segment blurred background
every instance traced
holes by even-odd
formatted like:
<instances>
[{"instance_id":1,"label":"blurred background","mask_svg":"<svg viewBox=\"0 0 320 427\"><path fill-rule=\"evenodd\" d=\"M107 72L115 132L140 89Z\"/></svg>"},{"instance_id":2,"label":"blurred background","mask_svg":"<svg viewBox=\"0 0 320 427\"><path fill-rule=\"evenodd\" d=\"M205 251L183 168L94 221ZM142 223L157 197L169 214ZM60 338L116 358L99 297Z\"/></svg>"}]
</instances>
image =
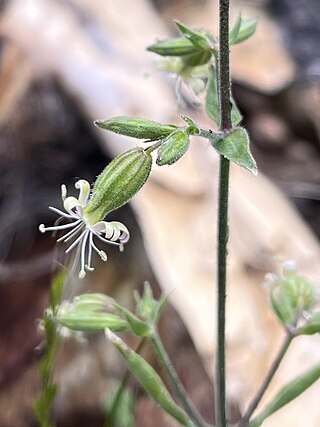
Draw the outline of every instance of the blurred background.
<instances>
[{"instance_id":1,"label":"blurred background","mask_svg":"<svg viewBox=\"0 0 320 427\"><path fill-rule=\"evenodd\" d=\"M207 28L217 35L217 5L215 0L90 0L0 0L0 280L0 427L36 427L31 405L40 390L37 369L42 339L37 323L47 305L51 278L61 265L70 262L53 238L38 232L39 223L52 224L57 218L48 211L48 205L61 207L60 185L65 183L72 194L77 179L82 178L92 182L112 157L139 143L96 129L93 120L118 115L145 117L163 122L181 123L180 114L188 114L205 127L212 127L202 108L187 102L183 110L177 110L173 79L155 70L156 57L144 49L157 40L178 34L172 19L177 19L192 27ZM282 262L293 258L307 277L320 283L320 55L320 3L316 0L232 0L231 21L235 22L240 9L244 18L258 18L258 30L253 38L233 48L231 58L234 96L244 116L243 124L248 129L260 174L256 178L235 166L232 170L228 316L229 418L235 422L260 383L281 340L282 332L268 306L267 292L262 283L266 272L277 272ZM217 156L206 144L195 141L186 157L173 167L155 168L151 179L131 204L110 215L109 220L122 221L130 230L132 237L123 254L109 248L109 261L105 264L95 260L96 270L80 284L76 277L69 279L66 297L90 290L108 293L130 308L133 304L132 292L148 280L156 294L170 293L170 303L160 323L160 332L181 378L204 417L213 422L213 385L215 313L215 260ZM58 427L102 426L109 393L124 372L124 366L101 336L89 336L85 346L71 340L65 343L58 361L55 376L60 386L53 413ZM320 426L320 410L314 403L320 387L316 385L304 396L269 419L265 426L302 427L307 420L310 427ZM319 359L320 341L315 337L298 339L271 387L271 392ZM135 399L135 425L140 427L175 426L143 393L132 380L130 386ZM154 363L154 355L148 349L145 356Z\"/></svg>"}]
</instances>

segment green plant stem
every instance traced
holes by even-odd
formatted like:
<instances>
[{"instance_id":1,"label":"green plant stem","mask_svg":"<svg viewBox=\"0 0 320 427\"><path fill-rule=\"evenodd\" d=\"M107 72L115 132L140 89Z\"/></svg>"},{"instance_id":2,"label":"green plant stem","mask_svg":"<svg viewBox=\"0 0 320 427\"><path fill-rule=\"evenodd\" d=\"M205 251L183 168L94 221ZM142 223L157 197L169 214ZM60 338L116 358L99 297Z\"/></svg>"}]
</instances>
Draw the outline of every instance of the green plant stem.
<instances>
[{"instance_id":1,"label":"green plant stem","mask_svg":"<svg viewBox=\"0 0 320 427\"><path fill-rule=\"evenodd\" d=\"M245 413L242 417L237 427L244 427L248 425L251 417L258 406L261 400L270 384L284 357L292 341L294 336L289 332L287 332L284 340L268 372L255 396L252 401L249 405Z\"/></svg>"},{"instance_id":2,"label":"green plant stem","mask_svg":"<svg viewBox=\"0 0 320 427\"><path fill-rule=\"evenodd\" d=\"M190 417L197 427L208 427L208 425L202 418L190 400L183 385L180 380L162 343L162 342L157 332L155 330L151 339L156 351L162 366L170 379L172 384L188 415Z\"/></svg>"},{"instance_id":3,"label":"green plant stem","mask_svg":"<svg viewBox=\"0 0 320 427\"><path fill-rule=\"evenodd\" d=\"M217 255L218 259L217 280L218 301L217 316L217 343L216 366L215 410L217 427L226 427L226 378L225 367L225 332L226 310L226 290L227 256L228 228L229 183L229 173L230 165L229 160L220 155L219 194L218 219L218 251ZM229 64L229 0L219 0L219 45L218 68L218 79L220 119L220 131L227 131L232 129L231 114L231 88Z\"/></svg>"},{"instance_id":4,"label":"green plant stem","mask_svg":"<svg viewBox=\"0 0 320 427\"><path fill-rule=\"evenodd\" d=\"M225 351L225 330L226 308L226 271L228 228L228 204L229 182L229 173L230 163L228 159L220 155L219 201L218 236L218 288L217 329L217 344L216 367L216 386L215 393L216 405L215 409L216 413L216 421L217 427L226 427L226 406Z\"/></svg>"},{"instance_id":5,"label":"green plant stem","mask_svg":"<svg viewBox=\"0 0 320 427\"><path fill-rule=\"evenodd\" d=\"M131 375L131 373L129 369L127 369L123 377L113 401L109 412L110 415L106 418L104 425L104 427L114 427L115 425L115 420L119 404L123 393L126 388ZM146 338L142 338L138 344L138 345L135 350L135 352L139 354L142 350L146 343Z\"/></svg>"}]
</instances>

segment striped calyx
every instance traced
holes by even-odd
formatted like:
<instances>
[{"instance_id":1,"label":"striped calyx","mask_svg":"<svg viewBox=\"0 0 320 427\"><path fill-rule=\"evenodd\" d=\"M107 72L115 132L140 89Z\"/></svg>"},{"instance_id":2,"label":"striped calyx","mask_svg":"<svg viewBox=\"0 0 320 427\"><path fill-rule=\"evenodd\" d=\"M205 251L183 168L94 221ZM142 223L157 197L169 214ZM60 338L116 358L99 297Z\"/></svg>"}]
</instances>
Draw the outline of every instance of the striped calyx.
<instances>
[{"instance_id":1,"label":"striped calyx","mask_svg":"<svg viewBox=\"0 0 320 427\"><path fill-rule=\"evenodd\" d=\"M98 177L94 185L91 197L87 205L84 210L84 214L88 222L93 224L103 219L107 213L119 208L130 200L140 189L143 186L150 174L152 165L152 158L150 154L141 147L136 147L122 154L114 159L103 171Z\"/></svg>"}]
</instances>

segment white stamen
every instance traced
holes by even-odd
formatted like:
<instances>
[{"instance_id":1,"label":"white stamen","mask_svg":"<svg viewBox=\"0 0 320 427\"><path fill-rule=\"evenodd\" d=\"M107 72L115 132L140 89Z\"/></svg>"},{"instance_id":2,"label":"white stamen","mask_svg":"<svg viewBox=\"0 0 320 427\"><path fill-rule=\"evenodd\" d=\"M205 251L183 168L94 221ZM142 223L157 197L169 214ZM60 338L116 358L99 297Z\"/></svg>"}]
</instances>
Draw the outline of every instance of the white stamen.
<instances>
[{"instance_id":1,"label":"white stamen","mask_svg":"<svg viewBox=\"0 0 320 427\"><path fill-rule=\"evenodd\" d=\"M44 224L40 224L39 227L39 231L43 233L47 231L57 231L65 229L73 228L74 226L73 222L72 224L66 224L53 227L45 227Z\"/></svg>"},{"instance_id":2,"label":"white stamen","mask_svg":"<svg viewBox=\"0 0 320 427\"><path fill-rule=\"evenodd\" d=\"M45 225L44 224L40 224L38 228L41 233L45 233L46 231Z\"/></svg>"},{"instance_id":3,"label":"white stamen","mask_svg":"<svg viewBox=\"0 0 320 427\"><path fill-rule=\"evenodd\" d=\"M93 235L92 233L90 234L91 238L90 243L91 247L95 250L103 261L107 261L108 258L106 253L102 250L99 249L95 244L93 240Z\"/></svg>"},{"instance_id":4,"label":"white stamen","mask_svg":"<svg viewBox=\"0 0 320 427\"><path fill-rule=\"evenodd\" d=\"M65 253L69 253L82 239L87 231L88 230L84 230L78 238L66 249Z\"/></svg>"},{"instance_id":5,"label":"white stamen","mask_svg":"<svg viewBox=\"0 0 320 427\"><path fill-rule=\"evenodd\" d=\"M81 270L85 270L85 256L86 244L88 237L89 232L90 234L90 230L86 230L82 241L81 250Z\"/></svg>"},{"instance_id":6,"label":"white stamen","mask_svg":"<svg viewBox=\"0 0 320 427\"><path fill-rule=\"evenodd\" d=\"M90 230L89 237L89 244L88 251L87 266L86 264L87 270L93 271L94 270L91 266L92 252L92 233Z\"/></svg>"},{"instance_id":7,"label":"white stamen","mask_svg":"<svg viewBox=\"0 0 320 427\"><path fill-rule=\"evenodd\" d=\"M104 261L106 262L108 259L108 257L106 253L102 250L99 252L99 254L101 258L103 262Z\"/></svg>"},{"instance_id":8,"label":"white stamen","mask_svg":"<svg viewBox=\"0 0 320 427\"><path fill-rule=\"evenodd\" d=\"M75 228L62 236L58 239L57 238L57 242L61 242L62 241L66 242L73 238L80 230L83 226L83 222L82 224L81 220L79 220L74 223Z\"/></svg>"},{"instance_id":9,"label":"white stamen","mask_svg":"<svg viewBox=\"0 0 320 427\"><path fill-rule=\"evenodd\" d=\"M71 215L64 212L54 207L50 206L49 205L49 210L53 211L53 212L57 213L62 216L66 218L72 219L77 218L79 217L75 215L76 214Z\"/></svg>"},{"instance_id":10,"label":"white stamen","mask_svg":"<svg viewBox=\"0 0 320 427\"><path fill-rule=\"evenodd\" d=\"M79 274L78 275L79 279L83 279L85 277L86 273L86 271L84 270L80 270Z\"/></svg>"}]
</instances>

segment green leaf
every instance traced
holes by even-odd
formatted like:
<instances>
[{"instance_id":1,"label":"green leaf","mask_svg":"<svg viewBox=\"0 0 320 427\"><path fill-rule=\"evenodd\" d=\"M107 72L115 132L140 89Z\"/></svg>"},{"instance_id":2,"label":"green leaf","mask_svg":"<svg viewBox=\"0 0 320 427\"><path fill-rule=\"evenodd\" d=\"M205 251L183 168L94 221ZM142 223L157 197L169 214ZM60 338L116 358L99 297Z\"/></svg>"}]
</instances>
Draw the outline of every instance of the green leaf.
<instances>
[{"instance_id":1,"label":"green leaf","mask_svg":"<svg viewBox=\"0 0 320 427\"><path fill-rule=\"evenodd\" d=\"M181 116L182 120L184 120L188 125L188 129L187 127L186 132L190 135L199 135L200 133L200 129L198 125L191 119L186 116Z\"/></svg>"},{"instance_id":2,"label":"green leaf","mask_svg":"<svg viewBox=\"0 0 320 427\"><path fill-rule=\"evenodd\" d=\"M149 325L139 319L131 314L130 316L127 316L127 320L130 326L132 331L136 336L141 337L150 337L152 334L151 330Z\"/></svg>"},{"instance_id":3,"label":"green leaf","mask_svg":"<svg viewBox=\"0 0 320 427\"><path fill-rule=\"evenodd\" d=\"M158 320L160 314L162 310L167 302L167 298L161 296L160 300L156 300L153 295L153 293L150 285L147 281L144 284L144 289L142 297L135 293L135 298L137 302L137 311L141 318L145 320L150 326L155 326Z\"/></svg>"},{"instance_id":4,"label":"green leaf","mask_svg":"<svg viewBox=\"0 0 320 427\"><path fill-rule=\"evenodd\" d=\"M58 312L60 302L61 302L66 275L66 271L59 272L52 281L50 293L50 310L46 311L43 321L43 325L45 334L45 351L39 365L39 370L41 385L41 393L34 403L34 408L36 417L41 427L54 427L50 419L52 404L57 392L57 385L53 383L52 376L53 368L60 345L60 338L56 332L56 328L52 316Z\"/></svg>"},{"instance_id":5,"label":"green leaf","mask_svg":"<svg viewBox=\"0 0 320 427\"><path fill-rule=\"evenodd\" d=\"M231 161L257 175L257 166L255 161L250 151L249 140L248 134L244 128L238 127L226 136L222 138L218 137L213 133L212 136L208 135L208 139L209 139L213 147L222 155Z\"/></svg>"},{"instance_id":6,"label":"green leaf","mask_svg":"<svg viewBox=\"0 0 320 427\"><path fill-rule=\"evenodd\" d=\"M148 47L147 46L147 50L162 56L182 56L195 53L200 50L187 38L183 36L183 37L172 38L165 40L159 42Z\"/></svg>"},{"instance_id":7,"label":"green leaf","mask_svg":"<svg viewBox=\"0 0 320 427\"><path fill-rule=\"evenodd\" d=\"M138 354L129 347L117 336L110 331L106 329L106 336L112 343L123 357L126 363L128 368L132 374L138 381L143 388L154 401L165 411L183 425L188 427L192 425L187 415L173 400L161 379L154 369Z\"/></svg>"},{"instance_id":8,"label":"green leaf","mask_svg":"<svg viewBox=\"0 0 320 427\"><path fill-rule=\"evenodd\" d=\"M245 19L245 20L241 18L240 14L239 17L234 27L229 36L230 44L237 44L242 42L249 38L255 33L257 25L257 20L255 19ZM240 22L240 26L238 30L237 32L237 28L239 25L239 20Z\"/></svg>"},{"instance_id":9,"label":"green leaf","mask_svg":"<svg viewBox=\"0 0 320 427\"><path fill-rule=\"evenodd\" d=\"M53 424L49 421L50 417L51 407L56 395L57 391L57 386L54 384L49 384L43 392L40 398L35 401L33 406L35 414L41 426L42 427L53 427Z\"/></svg>"},{"instance_id":10,"label":"green leaf","mask_svg":"<svg viewBox=\"0 0 320 427\"><path fill-rule=\"evenodd\" d=\"M132 332L136 335L142 337L147 337L151 336L152 332L149 323L139 319L139 318L130 311L124 307L114 301L113 300L113 305L115 309L125 317Z\"/></svg>"},{"instance_id":11,"label":"green leaf","mask_svg":"<svg viewBox=\"0 0 320 427\"><path fill-rule=\"evenodd\" d=\"M264 420L268 417L289 403L301 394L306 390L320 378L320 364L318 364L313 367L296 378L290 382L280 390L267 407L250 423L248 427L260 427Z\"/></svg>"},{"instance_id":12,"label":"green leaf","mask_svg":"<svg viewBox=\"0 0 320 427\"><path fill-rule=\"evenodd\" d=\"M189 145L189 137L188 133L184 130L177 130L170 135L166 140L164 140L159 149L157 158L156 163L160 166L166 165L170 165L176 162L187 152Z\"/></svg>"},{"instance_id":13,"label":"green leaf","mask_svg":"<svg viewBox=\"0 0 320 427\"><path fill-rule=\"evenodd\" d=\"M236 43L237 38L238 36L242 21L241 14L239 14L239 15L236 22L234 26L230 32L229 37L229 43L232 44Z\"/></svg>"},{"instance_id":14,"label":"green leaf","mask_svg":"<svg viewBox=\"0 0 320 427\"><path fill-rule=\"evenodd\" d=\"M220 126L219 99L218 95L217 76L216 69L212 66L209 71L210 73L207 87L206 104L206 111L209 117L216 123L219 128ZM231 115L232 125L237 126L242 120L242 116L232 96L231 99L231 105L232 103Z\"/></svg>"},{"instance_id":15,"label":"green leaf","mask_svg":"<svg viewBox=\"0 0 320 427\"><path fill-rule=\"evenodd\" d=\"M119 134L140 139L156 140L161 139L166 137L175 130L178 126L169 124L162 124L151 120L138 118L134 118L125 116L118 116L105 120L97 120L93 123L99 127L106 130Z\"/></svg>"},{"instance_id":16,"label":"green leaf","mask_svg":"<svg viewBox=\"0 0 320 427\"><path fill-rule=\"evenodd\" d=\"M212 44L209 39L198 31L192 30L180 22L176 20L175 23L176 24L178 28L191 43L197 48L203 50L209 50L213 48Z\"/></svg>"},{"instance_id":17,"label":"green leaf","mask_svg":"<svg viewBox=\"0 0 320 427\"><path fill-rule=\"evenodd\" d=\"M195 67L206 64L211 60L212 54L210 51L198 51L198 52L181 57L181 60L185 68L188 67Z\"/></svg>"},{"instance_id":18,"label":"green leaf","mask_svg":"<svg viewBox=\"0 0 320 427\"><path fill-rule=\"evenodd\" d=\"M299 328L296 332L299 335L312 335L316 333L320 333L320 315L318 314L316 315L315 315L309 320L307 324Z\"/></svg>"},{"instance_id":19,"label":"green leaf","mask_svg":"<svg viewBox=\"0 0 320 427\"><path fill-rule=\"evenodd\" d=\"M56 308L60 303L61 302L64 285L66 278L67 272L64 270L60 271L62 272L57 273L57 274L52 281L50 292L50 307L54 313Z\"/></svg>"},{"instance_id":20,"label":"green leaf","mask_svg":"<svg viewBox=\"0 0 320 427\"><path fill-rule=\"evenodd\" d=\"M135 427L134 418L136 401L136 397L134 393L128 388L123 390L119 398L119 400L116 406L116 410L114 414L115 425L118 427ZM117 396L118 391L121 386L120 383L116 385L112 385L111 389L107 396L103 400L102 404L107 416L110 416L110 411L113 409L114 401Z\"/></svg>"}]
</instances>

